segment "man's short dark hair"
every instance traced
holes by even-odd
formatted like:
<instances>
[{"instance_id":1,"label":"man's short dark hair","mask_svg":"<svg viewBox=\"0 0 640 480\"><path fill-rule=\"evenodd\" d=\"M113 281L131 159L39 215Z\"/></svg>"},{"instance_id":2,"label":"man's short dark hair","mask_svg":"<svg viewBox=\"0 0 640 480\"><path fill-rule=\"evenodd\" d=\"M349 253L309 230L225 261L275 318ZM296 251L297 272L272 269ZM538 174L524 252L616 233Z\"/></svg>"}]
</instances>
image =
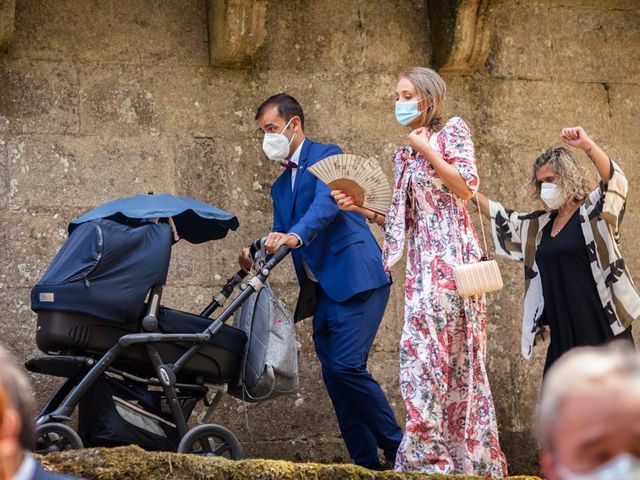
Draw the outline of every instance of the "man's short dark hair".
<instances>
[{"instance_id":1,"label":"man's short dark hair","mask_svg":"<svg viewBox=\"0 0 640 480\"><path fill-rule=\"evenodd\" d=\"M255 120L258 120L264 113L265 109L275 106L277 107L278 114L288 122L292 118L297 115L300 119L302 128L304 129L304 115L302 107L296 99L287 93L278 93L280 94L273 95L260 105L256 113Z\"/></svg>"}]
</instances>

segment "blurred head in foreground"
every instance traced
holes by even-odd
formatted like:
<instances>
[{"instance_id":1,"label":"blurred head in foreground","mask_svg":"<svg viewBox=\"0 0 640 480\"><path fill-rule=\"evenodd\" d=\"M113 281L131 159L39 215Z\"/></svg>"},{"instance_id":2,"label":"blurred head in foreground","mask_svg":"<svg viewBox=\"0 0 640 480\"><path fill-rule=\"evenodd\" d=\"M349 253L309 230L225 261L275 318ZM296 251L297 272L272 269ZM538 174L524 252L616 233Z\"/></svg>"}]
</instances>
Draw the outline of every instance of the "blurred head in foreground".
<instances>
[{"instance_id":1,"label":"blurred head in foreground","mask_svg":"<svg viewBox=\"0 0 640 480\"><path fill-rule=\"evenodd\" d=\"M605 347L586 347L576 348L561 357L549 371L544 380L537 412L537 431L542 448L542 473L548 480L605 480L609 479L628 480L640 479L640 355L626 343L615 342Z\"/></svg>"}]
</instances>

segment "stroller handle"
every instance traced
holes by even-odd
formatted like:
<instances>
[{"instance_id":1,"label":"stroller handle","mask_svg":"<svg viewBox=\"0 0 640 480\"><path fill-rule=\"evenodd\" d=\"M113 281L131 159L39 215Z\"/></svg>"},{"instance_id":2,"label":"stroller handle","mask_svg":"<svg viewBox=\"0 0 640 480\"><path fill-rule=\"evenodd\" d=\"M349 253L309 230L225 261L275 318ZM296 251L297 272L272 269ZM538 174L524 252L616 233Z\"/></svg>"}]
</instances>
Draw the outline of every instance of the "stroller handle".
<instances>
[{"instance_id":1,"label":"stroller handle","mask_svg":"<svg viewBox=\"0 0 640 480\"><path fill-rule=\"evenodd\" d=\"M279 263L289 254L291 249L285 245L282 245L266 264L267 268L272 268Z\"/></svg>"},{"instance_id":2,"label":"stroller handle","mask_svg":"<svg viewBox=\"0 0 640 480\"><path fill-rule=\"evenodd\" d=\"M279 264L290 252L290 247L283 245L272 256L271 255L261 267L257 269L255 276L249 281L240 285L241 292L233 301L213 322L208 329L210 333L214 334L220 329L222 325L242 304L254 291L258 291L269 276L273 268Z\"/></svg>"},{"instance_id":3,"label":"stroller handle","mask_svg":"<svg viewBox=\"0 0 640 480\"><path fill-rule=\"evenodd\" d=\"M233 293L235 287L241 283L248 273L243 270L239 270L229 278L222 288L213 298L211 302L200 314L200 316L208 317L218 308L223 306L227 300Z\"/></svg>"},{"instance_id":4,"label":"stroller handle","mask_svg":"<svg viewBox=\"0 0 640 480\"><path fill-rule=\"evenodd\" d=\"M276 264L280 262L290 251L291 249L283 244L276 253L270 256L267 255L265 249L265 243L267 238L266 236L252 242L249 247L251 256L255 261L257 256L260 254L267 259L278 257Z\"/></svg>"},{"instance_id":5,"label":"stroller handle","mask_svg":"<svg viewBox=\"0 0 640 480\"><path fill-rule=\"evenodd\" d=\"M264 264L257 269L257 275L262 283L269 274L271 269L277 265L291 250L283 244L274 255L268 256L265 251L265 245L266 237L263 237L251 243L249 247L251 256L255 262L257 255L264 256ZM230 297L236 287L242 283L248 273L243 270L239 270L229 278L219 293L214 296L211 302L204 309L199 316L210 317L214 311L223 306ZM264 278L260 278L260 272L266 271Z\"/></svg>"}]
</instances>

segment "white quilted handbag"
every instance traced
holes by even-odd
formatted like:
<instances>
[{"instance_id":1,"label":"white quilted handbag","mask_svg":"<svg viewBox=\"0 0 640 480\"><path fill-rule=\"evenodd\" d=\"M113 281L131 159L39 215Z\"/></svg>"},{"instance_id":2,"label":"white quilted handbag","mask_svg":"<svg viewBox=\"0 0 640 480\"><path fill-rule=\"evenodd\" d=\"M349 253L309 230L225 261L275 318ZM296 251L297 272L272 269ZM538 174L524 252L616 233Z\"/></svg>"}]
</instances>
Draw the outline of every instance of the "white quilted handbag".
<instances>
[{"instance_id":1,"label":"white quilted handbag","mask_svg":"<svg viewBox=\"0 0 640 480\"><path fill-rule=\"evenodd\" d=\"M490 292L497 291L503 288L503 282L497 262L488 256L488 252L484 230L482 215L477 197L474 195L478 206L484 249L484 255L480 261L473 263L466 263L457 265L454 269L454 276L458 292L463 297L469 297Z\"/></svg>"}]
</instances>

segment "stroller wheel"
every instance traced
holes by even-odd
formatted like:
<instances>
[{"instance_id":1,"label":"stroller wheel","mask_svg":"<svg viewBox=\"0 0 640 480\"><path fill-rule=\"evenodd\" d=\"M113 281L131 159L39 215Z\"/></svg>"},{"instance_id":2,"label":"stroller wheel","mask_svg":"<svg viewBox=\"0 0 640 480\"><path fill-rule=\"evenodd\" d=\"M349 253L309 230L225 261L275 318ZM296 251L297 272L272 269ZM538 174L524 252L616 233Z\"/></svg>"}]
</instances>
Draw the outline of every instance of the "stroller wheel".
<instances>
[{"instance_id":1,"label":"stroller wheel","mask_svg":"<svg viewBox=\"0 0 640 480\"><path fill-rule=\"evenodd\" d=\"M242 448L238 439L231 431L224 427L213 424L205 424L194 427L182 438L178 448L178 453L187 453L206 456L222 456L234 460L240 460L243 456Z\"/></svg>"},{"instance_id":2,"label":"stroller wheel","mask_svg":"<svg viewBox=\"0 0 640 480\"><path fill-rule=\"evenodd\" d=\"M83 448L82 442L78 434L70 427L61 423L48 423L37 427L36 432L36 445L34 451L35 453L44 454L66 450Z\"/></svg>"}]
</instances>

